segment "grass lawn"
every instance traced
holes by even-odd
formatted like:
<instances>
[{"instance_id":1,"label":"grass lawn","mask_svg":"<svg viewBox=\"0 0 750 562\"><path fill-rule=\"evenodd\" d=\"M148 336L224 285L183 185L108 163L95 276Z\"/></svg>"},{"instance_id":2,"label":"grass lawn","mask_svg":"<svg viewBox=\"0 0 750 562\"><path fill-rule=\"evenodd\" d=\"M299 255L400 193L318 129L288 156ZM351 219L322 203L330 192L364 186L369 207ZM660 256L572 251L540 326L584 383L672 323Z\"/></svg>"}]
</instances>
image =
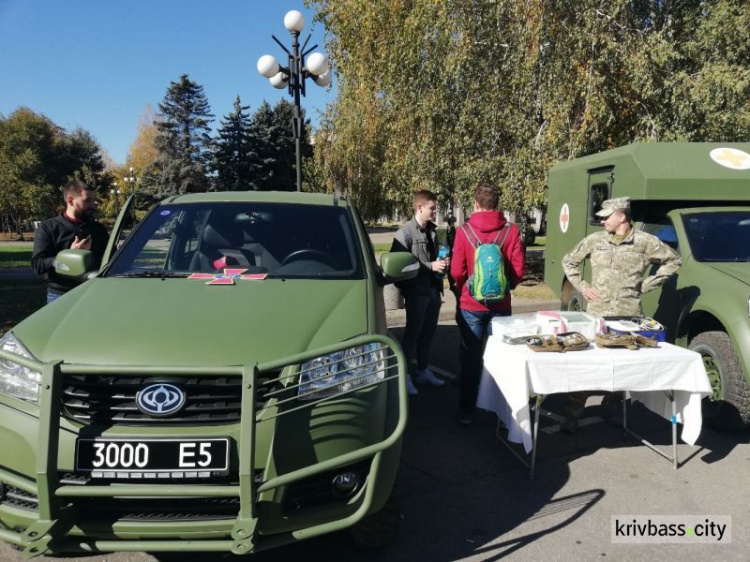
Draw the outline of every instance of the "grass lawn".
<instances>
[{"instance_id":1,"label":"grass lawn","mask_svg":"<svg viewBox=\"0 0 750 562\"><path fill-rule=\"evenodd\" d=\"M45 281L40 279L32 280L0 280L0 322L0 336L31 314L46 304L46 288Z\"/></svg>"},{"instance_id":2,"label":"grass lawn","mask_svg":"<svg viewBox=\"0 0 750 562\"><path fill-rule=\"evenodd\" d=\"M33 244L4 245L0 245L0 268L19 267L30 267Z\"/></svg>"}]
</instances>

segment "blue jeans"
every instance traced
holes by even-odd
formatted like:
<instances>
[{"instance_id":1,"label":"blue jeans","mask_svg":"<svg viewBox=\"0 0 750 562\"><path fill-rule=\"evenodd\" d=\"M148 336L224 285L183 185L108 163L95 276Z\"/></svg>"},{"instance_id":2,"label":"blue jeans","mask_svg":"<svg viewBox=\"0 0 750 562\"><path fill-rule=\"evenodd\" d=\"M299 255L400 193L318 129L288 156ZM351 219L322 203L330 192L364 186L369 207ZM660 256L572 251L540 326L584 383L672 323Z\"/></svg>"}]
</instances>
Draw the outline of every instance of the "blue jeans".
<instances>
[{"instance_id":1,"label":"blue jeans","mask_svg":"<svg viewBox=\"0 0 750 562\"><path fill-rule=\"evenodd\" d=\"M474 412L483 365L483 355L489 330L490 323L493 317L500 316L509 316L512 312L477 312L460 309L457 314L456 320L460 331L461 341L459 357L461 369L459 403L461 412L467 415Z\"/></svg>"}]
</instances>

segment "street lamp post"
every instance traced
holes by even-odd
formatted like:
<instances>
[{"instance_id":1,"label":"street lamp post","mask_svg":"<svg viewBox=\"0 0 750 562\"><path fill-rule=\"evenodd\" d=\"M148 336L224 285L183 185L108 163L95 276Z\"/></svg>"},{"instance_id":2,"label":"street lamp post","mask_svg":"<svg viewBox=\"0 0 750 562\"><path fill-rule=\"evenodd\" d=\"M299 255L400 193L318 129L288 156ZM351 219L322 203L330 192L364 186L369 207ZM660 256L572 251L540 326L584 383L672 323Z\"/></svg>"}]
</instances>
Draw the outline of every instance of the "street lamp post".
<instances>
[{"instance_id":1,"label":"street lamp post","mask_svg":"<svg viewBox=\"0 0 750 562\"><path fill-rule=\"evenodd\" d=\"M132 208L132 212L133 226L136 222L136 185L138 177L134 174L134 168L131 166L129 169L129 175L123 178L126 183L131 185L131 193L133 197Z\"/></svg>"},{"instance_id":2,"label":"street lamp post","mask_svg":"<svg viewBox=\"0 0 750 562\"><path fill-rule=\"evenodd\" d=\"M288 65L285 67L280 65L273 55L264 55L259 58L257 65L258 72L269 79L272 86L278 89L288 88L288 93L294 98L294 115L292 121L293 135L295 139L296 155L296 167L297 191L301 191L302 185L302 164L301 149L302 123L300 103L300 96L305 96L305 80L310 77L318 86L325 87L331 83L331 73L326 56L321 53L309 53L317 47L317 44L307 50L305 49L310 38L309 34L302 47L299 43L299 36L305 25L304 17L299 11L293 10L285 14L284 23L285 27L292 34L292 50L287 49L276 36L272 35L273 40L287 53ZM305 57L309 54L307 65L305 65Z\"/></svg>"},{"instance_id":3,"label":"street lamp post","mask_svg":"<svg viewBox=\"0 0 750 562\"><path fill-rule=\"evenodd\" d=\"M121 190L117 188L117 182L113 182L113 189L110 189L110 192L114 198L115 202L115 216L116 218L119 214L119 195L121 192Z\"/></svg>"}]
</instances>

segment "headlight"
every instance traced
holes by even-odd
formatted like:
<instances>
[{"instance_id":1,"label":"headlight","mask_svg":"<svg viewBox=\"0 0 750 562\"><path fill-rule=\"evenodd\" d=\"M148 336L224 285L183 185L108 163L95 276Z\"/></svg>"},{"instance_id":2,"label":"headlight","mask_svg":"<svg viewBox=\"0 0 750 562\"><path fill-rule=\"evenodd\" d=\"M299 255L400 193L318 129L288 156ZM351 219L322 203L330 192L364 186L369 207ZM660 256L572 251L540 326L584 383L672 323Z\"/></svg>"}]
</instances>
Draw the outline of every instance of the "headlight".
<instances>
[{"instance_id":1,"label":"headlight","mask_svg":"<svg viewBox=\"0 0 750 562\"><path fill-rule=\"evenodd\" d=\"M299 400L313 400L336 395L358 387L369 385L385 378L385 364L383 351L380 344L373 343L346 349L329 355L318 357L301 365L300 374L300 384L298 394Z\"/></svg>"},{"instance_id":2,"label":"headlight","mask_svg":"<svg viewBox=\"0 0 750 562\"><path fill-rule=\"evenodd\" d=\"M34 403L38 402L39 388L41 381L41 373L27 368L4 358L0 358L0 393ZM12 333L8 332L0 340L0 350L12 353L28 359L35 359Z\"/></svg>"}]
</instances>

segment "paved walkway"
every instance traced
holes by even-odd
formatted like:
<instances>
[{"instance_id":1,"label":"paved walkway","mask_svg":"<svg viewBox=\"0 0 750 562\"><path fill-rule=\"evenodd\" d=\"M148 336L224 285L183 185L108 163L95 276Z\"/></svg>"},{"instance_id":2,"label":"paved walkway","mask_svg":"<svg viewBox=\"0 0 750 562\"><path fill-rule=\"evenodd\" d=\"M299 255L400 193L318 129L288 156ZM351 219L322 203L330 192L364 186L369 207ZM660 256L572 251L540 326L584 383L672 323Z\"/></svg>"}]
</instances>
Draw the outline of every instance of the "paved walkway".
<instances>
[{"instance_id":1,"label":"paved walkway","mask_svg":"<svg viewBox=\"0 0 750 562\"><path fill-rule=\"evenodd\" d=\"M541 311L540 310L560 310L560 301L557 299L535 299L513 298L512 300L513 314ZM456 299L454 294L450 291L446 290L443 296L441 309L439 319L440 322L446 322L455 321L456 305ZM405 309L400 309L386 310L386 316L388 327L401 326L405 325Z\"/></svg>"}]
</instances>

